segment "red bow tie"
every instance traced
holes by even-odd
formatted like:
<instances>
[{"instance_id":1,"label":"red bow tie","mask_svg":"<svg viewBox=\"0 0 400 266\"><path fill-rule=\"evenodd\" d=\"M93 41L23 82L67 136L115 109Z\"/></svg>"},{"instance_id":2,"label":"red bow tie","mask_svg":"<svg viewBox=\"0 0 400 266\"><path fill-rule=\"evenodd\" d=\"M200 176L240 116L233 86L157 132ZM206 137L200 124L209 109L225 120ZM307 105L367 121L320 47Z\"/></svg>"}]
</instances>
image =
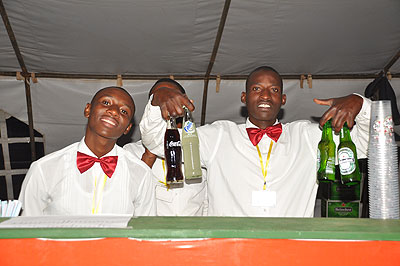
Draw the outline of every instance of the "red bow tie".
<instances>
[{"instance_id":1,"label":"red bow tie","mask_svg":"<svg viewBox=\"0 0 400 266\"><path fill-rule=\"evenodd\" d=\"M80 152L78 150L77 155L77 166L81 174L82 173L83 173L89 169L93 166L95 162L99 162L101 167L106 175L107 175L110 179L113 174L115 170L117 164L118 156L107 156L99 159Z\"/></svg>"},{"instance_id":2,"label":"red bow tie","mask_svg":"<svg viewBox=\"0 0 400 266\"><path fill-rule=\"evenodd\" d=\"M282 127L281 122L277 124L266 128L267 129L251 128L246 128L250 140L254 146L256 146L262 138L264 134L267 134L270 138L276 142L279 138L282 132Z\"/></svg>"}]
</instances>

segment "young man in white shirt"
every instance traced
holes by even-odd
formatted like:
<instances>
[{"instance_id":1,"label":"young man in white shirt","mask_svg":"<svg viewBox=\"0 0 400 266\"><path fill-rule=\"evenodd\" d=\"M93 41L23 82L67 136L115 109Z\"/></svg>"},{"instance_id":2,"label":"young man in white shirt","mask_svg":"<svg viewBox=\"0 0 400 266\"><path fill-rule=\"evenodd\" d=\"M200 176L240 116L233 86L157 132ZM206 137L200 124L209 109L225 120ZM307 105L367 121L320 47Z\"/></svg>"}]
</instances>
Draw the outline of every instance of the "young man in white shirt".
<instances>
[{"instance_id":1,"label":"young man in white shirt","mask_svg":"<svg viewBox=\"0 0 400 266\"><path fill-rule=\"evenodd\" d=\"M100 90L96 93L91 102L87 104L84 110L84 116L88 118L85 136L81 141L68 146L63 149L50 154L32 163L23 183L20 198L23 205L23 215L29 216L48 215L75 215L108 214L119 215L128 214L138 216L155 215L155 207L154 188L150 168L137 157L116 145L116 141L123 134L127 134L133 125L131 121L135 111L134 101L129 93L121 87L108 87Z\"/></svg>"},{"instance_id":2,"label":"young man in white shirt","mask_svg":"<svg viewBox=\"0 0 400 266\"><path fill-rule=\"evenodd\" d=\"M230 121L219 121L198 128L201 162L207 168L208 216L258 216L281 217L312 217L318 185L316 181L317 146L321 136L319 125L306 121L297 121L281 125L277 119L278 111L286 102L286 96L283 92L283 82L278 72L271 67L263 66L250 73L246 81L246 91L241 93L241 101L246 104L249 116L245 124L238 125ZM159 134L165 129L165 120L170 116L179 116L183 114L183 104L193 111L194 106L186 96L167 88L160 88L153 95L146 107L140 126L143 144L152 152L158 155L162 155L162 141ZM352 139L356 144L359 158L366 156L370 115L370 101L354 94L345 97L314 101L318 104L331 106L320 119L320 125L331 119L334 130L338 133L345 122L351 127L357 122L352 131Z\"/></svg>"},{"instance_id":3,"label":"young man in white shirt","mask_svg":"<svg viewBox=\"0 0 400 266\"><path fill-rule=\"evenodd\" d=\"M166 185L166 178L167 166L163 158L158 157L146 150L141 141L124 145L124 149L135 154L137 156L142 158L142 160L152 168L153 175L156 185L155 189L157 216L200 216L205 215L207 208L206 185L204 171L203 172L203 178L201 183L188 184L184 183L183 187L170 189ZM184 88L176 81L168 78L164 78L157 81L152 87L149 92L149 96L157 90L164 87L177 90L183 94L185 94ZM182 167L182 172L184 169L184 161ZM182 124L178 122L178 127Z\"/></svg>"}]
</instances>

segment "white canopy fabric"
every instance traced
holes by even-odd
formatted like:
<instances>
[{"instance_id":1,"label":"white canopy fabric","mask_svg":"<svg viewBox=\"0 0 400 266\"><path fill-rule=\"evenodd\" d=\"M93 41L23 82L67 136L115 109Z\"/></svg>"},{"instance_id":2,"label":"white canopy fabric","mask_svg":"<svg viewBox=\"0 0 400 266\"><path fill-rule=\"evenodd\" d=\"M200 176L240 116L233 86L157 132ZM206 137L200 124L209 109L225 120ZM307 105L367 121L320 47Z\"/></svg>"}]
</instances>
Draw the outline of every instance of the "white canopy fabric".
<instances>
[{"instance_id":1,"label":"white canopy fabric","mask_svg":"<svg viewBox=\"0 0 400 266\"><path fill-rule=\"evenodd\" d=\"M209 65L225 1L205 0L192 1L186 0L2 0L28 72L39 74L38 83L31 83L32 106L35 129L45 135L46 153L54 151L80 139L83 135L86 121L83 115L83 107L97 90L105 86L116 85L116 79L65 79L40 77L40 73L94 75L146 75L154 77L143 80L123 80L123 85L134 97L137 107L135 122L139 122L147 97L147 92L156 80L156 76L182 76L176 80L184 86L189 96L194 99L197 107L194 115L196 122L200 122L204 83L200 78L204 76ZM284 108L283 122L320 116L326 108L318 106L311 101L313 97L325 98L341 96L354 92L362 94L372 78L356 79L313 79L311 89L305 81L304 88L300 88L300 75L378 75L400 51L400 1L396 0L280 0L250 1L231 1L217 55L210 74L222 76L220 91L216 93L216 83L214 78L209 84L205 122L209 123L219 119L227 119L242 123L245 119L241 114L240 92L244 90L244 79L230 80L224 76L245 75L259 65L271 65L284 75L298 76L298 79L285 79L284 90L288 97L288 101ZM4 25L0 25L0 108L22 120L27 122L27 112L24 83L9 75L21 69ZM391 82L396 94L400 96L400 59L388 69L394 77ZM141 137L136 129L131 140L136 140ZM198 80L192 80L189 76L196 76Z\"/></svg>"}]
</instances>

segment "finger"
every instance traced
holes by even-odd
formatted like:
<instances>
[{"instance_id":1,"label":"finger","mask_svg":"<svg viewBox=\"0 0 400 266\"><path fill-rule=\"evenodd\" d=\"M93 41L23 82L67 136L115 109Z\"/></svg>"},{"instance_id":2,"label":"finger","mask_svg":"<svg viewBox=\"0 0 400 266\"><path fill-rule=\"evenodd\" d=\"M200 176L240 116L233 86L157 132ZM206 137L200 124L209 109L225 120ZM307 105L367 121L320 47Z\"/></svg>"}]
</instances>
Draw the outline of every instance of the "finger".
<instances>
[{"instance_id":1,"label":"finger","mask_svg":"<svg viewBox=\"0 0 400 266\"><path fill-rule=\"evenodd\" d=\"M172 100L173 101L173 105L175 113L177 117L182 116L183 116L185 111L184 108L185 104L184 103L186 102L184 98L181 98Z\"/></svg>"},{"instance_id":2,"label":"finger","mask_svg":"<svg viewBox=\"0 0 400 266\"><path fill-rule=\"evenodd\" d=\"M348 125L349 129L352 129L354 126L354 119L349 119L345 122L347 122L347 127Z\"/></svg>"},{"instance_id":3,"label":"finger","mask_svg":"<svg viewBox=\"0 0 400 266\"><path fill-rule=\"evenodd\" d=\"M325 112L322 116L319 123L320 123L321 127L329 120L335 117L336 113L337 113L337 109L333 107L330 108L326 111Z\"/></svg>"},{"instance_id":4,"label":"finger","mask_svg":"<svg viewBox=\"0 0 400 266\"><path fill-rule=\"evenodd\" d=\"M190 99L185 95L185 97L186 98L182 99L182 105L186 106L191 112L193 112L195 108L194 104L193 103L194 101Z\"/></svg>"},{"instance_id":5,"label":"finger","mask_svg":"<svg viewBox=\"0 0 400 266\"><path fill-rule=\"evenodd\" d=\"M336 133L339 133L343 126L346 121L347 117L348 116L344 113L339 111L332 120L332 127Z\"/></svg>"},{"instance_id":6,"label":"finger","mask_svg":"<svg viewBox=\"0 0 400 266\"><path fill-rule=\"evenodd\" d=\"M161 114L164 120L169 120L169 114L168 110L165 105L161 105L163 106L160 106L161 112Z\"/></svg>"},{"instance_id":7,"label":"finger","mask_svg":"<svg viewBox=\"0 0 400 266\"><path fill-rule=\"evenodd\" d=\"M349 129L353 128L354 124L354 117L352 117L348 116L345 122L347 122L347 125Z\"/></svg>"},{"instance_id":8,"label":"finger","mask_svg":"<svg viewBox=\"0 0 400 266\"><path fill-rule=\"evenodd\" d=\"M182 115L182 110L179 109L182 109L179 104L175 101L172 100L168 102L167 101L166 105L170 116L173 117L177 117L181 115Z\"/></svg>"},{"instance_id":9,"label":"finger","mask_svg":"<svg viewBox=\"0 0 400 266\"><path fill-rule=\"evenodd\" d=\"M331 99L318 99L314 98L313 100L316 104L323 105L332 106L334 100L330 98Z\"/></svg>"}]
</instances>

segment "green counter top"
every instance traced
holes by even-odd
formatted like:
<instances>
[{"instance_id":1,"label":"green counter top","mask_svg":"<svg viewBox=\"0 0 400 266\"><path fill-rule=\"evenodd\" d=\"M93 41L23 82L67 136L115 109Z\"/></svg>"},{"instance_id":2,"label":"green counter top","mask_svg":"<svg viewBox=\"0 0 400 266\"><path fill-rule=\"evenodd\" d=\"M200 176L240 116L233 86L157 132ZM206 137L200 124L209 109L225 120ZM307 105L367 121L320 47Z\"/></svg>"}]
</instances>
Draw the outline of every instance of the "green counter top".
<instances>
[{"instance_id":1,"label":"green counter top","mask_svg":"<svg viewBox=\"0 0 400 266\"><path fill-rule=\"evenodd\" d=\"M117 238L124 237L143 239L216 238L253 238L276 239L329 239L352 240L381 240L400 241L400 220L383 220L348 218L260 218L218 217L135 217L130 220L127 228L110 229L106 228L0 228L0 239L21 238L41 238L60 239L83 238ZM0 218L0 222L5 221L7 218Z\"/></svg>"}]
</instances>

